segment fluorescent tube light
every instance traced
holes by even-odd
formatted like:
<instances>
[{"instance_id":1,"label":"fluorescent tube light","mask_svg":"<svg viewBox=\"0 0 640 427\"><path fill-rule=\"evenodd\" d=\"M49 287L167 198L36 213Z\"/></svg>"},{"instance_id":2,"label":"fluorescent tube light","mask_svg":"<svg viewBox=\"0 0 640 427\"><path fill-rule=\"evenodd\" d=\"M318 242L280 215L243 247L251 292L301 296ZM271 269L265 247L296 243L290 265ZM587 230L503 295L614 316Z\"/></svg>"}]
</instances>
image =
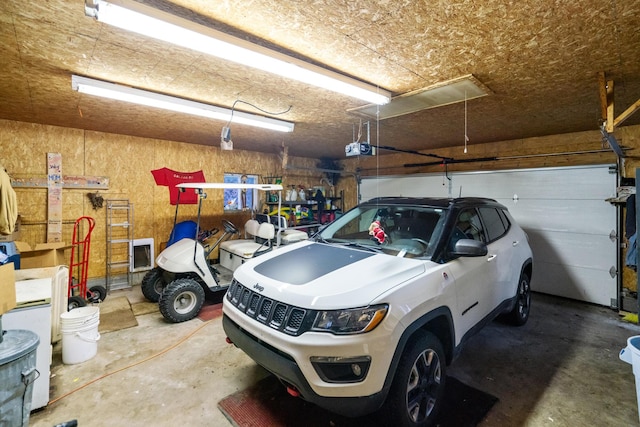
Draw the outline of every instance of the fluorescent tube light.
<instances>
[{"instance_id":1,"label":"fluorescent tube light","mask_svg":"<svg viewBox=\"0 0 640 427\"><path fill-rule=\"evenodd\" d=\"M153 107L220 120L228 121L282 132L292 132L294 128L294 123L238 111L219 107L207 104L125 86L80 76L72 75L72 88L78 92Z\"/></svg>"},{"instance_id":2,"label":"fluorescent tube light","mask_svg":"<svg viewBox=\"0 0 640 427\"><path fill-rule=\"evenodd\" d=\"M127 0L85 0L85 14L94 17L99 21L119 28L241 64L363 100L378 105L389 103L391 96L390 92L343 75L226 34L136 2Z\"/></svg>"}]
</instances>

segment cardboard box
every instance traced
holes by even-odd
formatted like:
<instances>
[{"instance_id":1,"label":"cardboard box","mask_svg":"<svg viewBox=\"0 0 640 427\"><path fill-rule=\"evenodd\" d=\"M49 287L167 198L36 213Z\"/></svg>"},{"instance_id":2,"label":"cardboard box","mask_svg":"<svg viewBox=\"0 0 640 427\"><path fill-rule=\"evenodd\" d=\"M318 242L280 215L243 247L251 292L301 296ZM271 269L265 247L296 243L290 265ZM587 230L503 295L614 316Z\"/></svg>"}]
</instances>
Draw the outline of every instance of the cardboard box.
<instances>
[{"instance_id":1,"label":"cardboard box","mask_svg":"<svg viewBox=\"0 0 640 427\"><path fill-rule=\"evenodd\" d=\"M52 267L60 265L69 265L69 259L65 253L67 249L71 248L71 245L67 245L63 242L53 243L47 243L37 244L33 250L27 242L16 241L15 243L17 248L20 253L20 265L21 269Z\"/></svg>"},{"instance_id":2,"label":"cardboard box","mask_svg":"<svg viewBox=\"0 0 640 427\"><path fill-rule=\"evenodd\" d=\"M0 242L10 242L15 241L20 239L20 232L21 220L19 215L16 221L14 232L12 234L6 235L0 234Z\"/></svg>"},{"instance_id":3,"label":"cardboard box","mask_svg":"<svg viewBox=\"0 0 640 427\"><path fill-rule=\"evenodd\" d=\"M16 297L15 280L14 263L7 263L9 264L0 265L0 316L6 312L12 309L16 306Z\"/></svg>"}]
</instances>

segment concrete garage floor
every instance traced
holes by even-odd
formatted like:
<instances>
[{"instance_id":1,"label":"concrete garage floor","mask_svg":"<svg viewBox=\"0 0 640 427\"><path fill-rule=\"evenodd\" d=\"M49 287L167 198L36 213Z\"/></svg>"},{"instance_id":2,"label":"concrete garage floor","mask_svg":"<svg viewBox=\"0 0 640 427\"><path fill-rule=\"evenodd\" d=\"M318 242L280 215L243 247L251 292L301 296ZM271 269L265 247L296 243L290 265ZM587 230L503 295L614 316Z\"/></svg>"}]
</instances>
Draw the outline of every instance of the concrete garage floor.
<instances>
[{"instance_id":1,"label":"concrete garage floor","mask_svg":"<svg viewBox=\"0 0 640 427\"><path fill-rule=\"evenodd\" d=\"M516 328L493 322L471 340L449 370L449 374L468 384L499 397L499 401L491 410L480 426L576 426L581 425L620 426L639 425L634 378L631 366L619 360L618 354L629 336L640 335L640 327L620 321L618 314L609 309L534 293L530 320L524 327ZM102 334L95 357L78 365L62 365L59 344L54 347L51 403L45 408L31 414L30 425L51 427L75 418L81 426L231 426L216 404L228 395L248 387L268 375L239 350L226 343L220 317L208 322L196 319L180 324L167 324L158 312L137 316L138 326ZM107 300L125 295L132 304L143 301L139 287L112 292Z\"/></svg>"}]
</instances>

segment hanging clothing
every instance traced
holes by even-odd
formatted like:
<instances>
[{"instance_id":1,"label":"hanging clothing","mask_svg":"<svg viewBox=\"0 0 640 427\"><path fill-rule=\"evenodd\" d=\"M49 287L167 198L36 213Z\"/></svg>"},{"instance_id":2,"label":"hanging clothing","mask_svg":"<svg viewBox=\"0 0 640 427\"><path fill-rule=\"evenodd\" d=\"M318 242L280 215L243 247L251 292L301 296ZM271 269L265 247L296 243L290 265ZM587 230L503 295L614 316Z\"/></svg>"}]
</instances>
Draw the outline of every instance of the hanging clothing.
<instances>
[{"instance_id":1,"label":"hanging clothing","mask_svg":"<svg viewBox=\"0 0 640 427\"><path fill-rule=\"evenodd\" d=\"M0 234L8 235L14 232L18 214L17 196L13 188L12 189L10 178L4 167L0 163Z\"/></svg>"},{"instance_id":2,"label":"hanging clothing","mask_svg":"<svg viewBox=\"0 0 640 427\"><path fill-rule=\"evenodd\" d=\"M637 247L636 240L637 234L633 234L629 239L629 243L628 243L625 262L627 267L631 268L635 271L637 271Z\"/></svg>"},{"instance_id":3,"label":"hanging clothing","mask_svg":"<svg viewBox=\"0 0 640 427\"><path fill-rule=\"evenodd\" d=\"M182 172L174 171L165 167L163 168L151 171L157 185L168 186L170 198L170 204L173 205L177 204L179 190L175 185L182 183L206 183L204 175L202 170L194 172ZM192 189L186 189L188 190L180 194L180 204L198 204L198 194Z\"/></svg>"},{"instance_id":4,"label":"hanging clothing","mask_svg":"<svg viewBox=\"0 0 640 427\"><path fill-rule=\"evenodd\" d=\"M636 233L636 194L631 194L626 201L626 207L625 230L625 237L628 239Z\"/></svg>"}]
</instances>

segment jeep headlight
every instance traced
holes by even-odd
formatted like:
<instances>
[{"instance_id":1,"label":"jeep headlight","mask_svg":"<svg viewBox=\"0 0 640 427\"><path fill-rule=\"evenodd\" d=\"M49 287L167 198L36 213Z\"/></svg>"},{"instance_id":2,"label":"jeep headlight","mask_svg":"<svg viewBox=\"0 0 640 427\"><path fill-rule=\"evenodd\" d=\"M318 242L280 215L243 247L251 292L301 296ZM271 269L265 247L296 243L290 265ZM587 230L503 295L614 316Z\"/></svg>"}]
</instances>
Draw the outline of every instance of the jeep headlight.
<instances>
[{"instance_id":1,"label":"jeep headlight","mask_svg":"<svg viewBox=\"0 0 640 427\"><path fill-rule=\"evenodd\" d=\"M336 334L356 334L369 332L379 325L385 316L388 310L388 304L382 304L363 308L323 311L319 311L316 316L311 330L317 331L330 332Z\"/></svg>"}]
</instances>

